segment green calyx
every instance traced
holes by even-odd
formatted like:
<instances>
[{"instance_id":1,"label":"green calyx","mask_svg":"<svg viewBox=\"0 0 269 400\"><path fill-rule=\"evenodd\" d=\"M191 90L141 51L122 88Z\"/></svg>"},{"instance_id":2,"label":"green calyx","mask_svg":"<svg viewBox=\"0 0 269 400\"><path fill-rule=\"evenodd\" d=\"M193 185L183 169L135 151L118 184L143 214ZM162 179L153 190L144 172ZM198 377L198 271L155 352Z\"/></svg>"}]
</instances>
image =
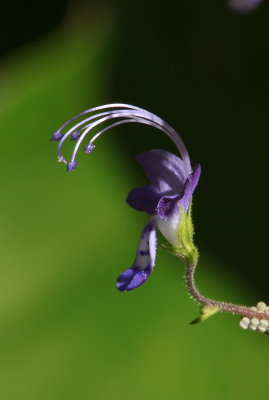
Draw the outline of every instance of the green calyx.
<instances>
[{"instance_id":1,"label":"green calyx","mask_svg":"<svg viewBox=\"0 0 269 400\"><path fill-rule=\"evenodd\" d=\"M198 251L195 246L193 242L193 236L194 232L191 214L192 208L192 197L188 208L187 215L182 207L183 206L179 205L181 212L181 220L179 226L178 233L179 243L180 243L178 247L174 247L168 244L162 245L162 247L175 255L192 264L192 265L196 263L198 256Z\"/></svg>"}]
</instances>

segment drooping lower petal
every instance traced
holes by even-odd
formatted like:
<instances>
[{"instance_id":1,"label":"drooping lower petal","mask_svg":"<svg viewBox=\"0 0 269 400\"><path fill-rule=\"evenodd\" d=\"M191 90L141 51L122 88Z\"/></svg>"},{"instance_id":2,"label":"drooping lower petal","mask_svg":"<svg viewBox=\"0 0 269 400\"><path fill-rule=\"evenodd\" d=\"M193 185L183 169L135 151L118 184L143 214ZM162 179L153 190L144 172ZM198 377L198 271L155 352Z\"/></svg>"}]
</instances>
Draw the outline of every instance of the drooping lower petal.
<instances>
[{"instance_id":1,"label":"drooping lower petal","mask_svg":"<svg viewBox=\"0 0 269 400\"><path fill-rule=\"evenodd\" d=\"M155 263L156 253L156 228L157 220L156 218L152 218L149 223L145 226L140 237L138 245L135 259L132 267L126 270L120 274L117 280L117 289L121 291L129 291L135 289L146 281L153 269Z\"/></svg>"}]
</instances>

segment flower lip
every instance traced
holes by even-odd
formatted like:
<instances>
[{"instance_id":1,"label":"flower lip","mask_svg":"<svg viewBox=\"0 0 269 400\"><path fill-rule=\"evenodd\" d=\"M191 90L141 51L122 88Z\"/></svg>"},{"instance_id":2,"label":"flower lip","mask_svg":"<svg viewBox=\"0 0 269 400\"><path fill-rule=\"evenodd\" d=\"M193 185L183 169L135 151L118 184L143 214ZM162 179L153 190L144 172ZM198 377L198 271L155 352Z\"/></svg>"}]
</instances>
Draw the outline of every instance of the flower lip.
<instances>
[{"instance_id":1,"label":"flower lip","mask_svg":"<svg viewBox=\"0 0 269 400\"><path fill-rule=\"evenodd\" d=\"M116 286L119 291L129 291L134 289L141 285L146 281L149 276L150 272L151 274L151 270L148 266L145 270L141 270L141 269L137 267L133 267L126 270L122 273L118 277Z\"/></svg>"},{"instance_id":2,"label":"flower lip","mask_svg":"<svg viewBox=\"0 0 269 400\"><path fill-rule=\"evenodd\" d=\"M132 290L143 284L147 279L151 273L153 269L155 263L156 253L156 232L157 218L153 217L146 225L143 230L140 237L136 254L136 257L131 268L129 268L120 274L117 280L117 289L121 291L127 291Z\"/></svg>"}]
</instances>

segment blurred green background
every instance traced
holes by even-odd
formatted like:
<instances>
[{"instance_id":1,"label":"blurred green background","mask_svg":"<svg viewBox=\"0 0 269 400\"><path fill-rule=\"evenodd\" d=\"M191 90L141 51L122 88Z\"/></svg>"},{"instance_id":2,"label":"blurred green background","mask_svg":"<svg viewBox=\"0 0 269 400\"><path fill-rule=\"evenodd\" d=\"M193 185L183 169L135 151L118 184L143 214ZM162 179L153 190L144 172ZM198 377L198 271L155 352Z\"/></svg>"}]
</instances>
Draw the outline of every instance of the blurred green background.
<instances>
[{"instance_id":1,"label":"blurred green background","mask_svg":"<svg viewBox=\"0 0 269 400\"><path fill-rule=\"evenodd\" d=\"M164 136L142 126L125 126L102 138L91 156L80 154L78 168L71 174L67 174L63 165L57 163L56 144L49 141L52 133L71 116L91 106L117 101L135 104L158 114L180 132L189 150L192 162L201 162L203 174L194 198L194 217L197 244L201 254L197 276L197 285L206 296L253 306L259 299L268 303L268 263L264 256L267 245L268 204L268 72L269 68L268 35L268 4L264 3L253 13L246 15L233 14L223 2L154 2L154 5L138 0L134 3L119 0L114 2L48 2L39 9L27 3L17 8L7 4L6 22L1 28L0 102L1 156L1 182L0 363L1 400L41 399L157 399L267 399L268 337L257 333L241 331L238 326L239 318L228 315L218 315L201 325L190 326L189 322L198 315L198 306L187 297L183 279L184 269L179 260L159 249L155 270L148 282L134 292L118 293L114 285L118 274L132 264L139 236L148 217L131 209L125 202L127 191L147 181L135 160L136 153L154 148L175 149Z\"/></svg>"}]
</instances>

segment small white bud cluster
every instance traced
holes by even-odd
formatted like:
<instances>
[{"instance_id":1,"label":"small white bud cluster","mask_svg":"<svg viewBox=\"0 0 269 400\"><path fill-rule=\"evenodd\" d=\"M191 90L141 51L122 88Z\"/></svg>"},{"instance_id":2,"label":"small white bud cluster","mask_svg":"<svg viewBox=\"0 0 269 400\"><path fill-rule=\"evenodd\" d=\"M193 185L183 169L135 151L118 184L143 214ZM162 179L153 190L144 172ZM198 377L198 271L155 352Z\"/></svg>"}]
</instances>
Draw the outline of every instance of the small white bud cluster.
<instances>
[{"instance_id":1,"label":"small white bud cluster","mask_svg":"<svg viewBox=\"0 0 269 400\"><path fill-rule=\"evenodd\" d=\"M259 331L263 333L269 333L269 321L263 319L253 318L243 317L240 321L239 325L242 329L246 330L248 328L254 331L258 330ZM268 306L263 302L258 302L256 306L252 307L249 308L252 310L257 311L263 313L269 314L269 306Z\"/></svg>"}]
</instances>

